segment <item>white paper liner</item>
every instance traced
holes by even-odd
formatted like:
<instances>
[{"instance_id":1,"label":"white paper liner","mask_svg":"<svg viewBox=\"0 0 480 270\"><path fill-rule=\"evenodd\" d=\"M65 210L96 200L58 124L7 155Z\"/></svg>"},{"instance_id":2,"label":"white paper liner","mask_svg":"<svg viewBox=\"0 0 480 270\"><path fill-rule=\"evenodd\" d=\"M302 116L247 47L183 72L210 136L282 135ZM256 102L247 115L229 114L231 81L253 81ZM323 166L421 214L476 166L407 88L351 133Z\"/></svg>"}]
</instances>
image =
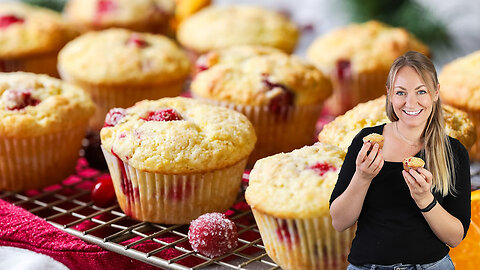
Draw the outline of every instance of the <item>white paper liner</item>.
<instances>
[{"instance_id":1,"label":"white paper liner","mask_svg":"<svg viewBox=\"0 0 480 270\"><path fill-rule=\"evenodd\" d=\"M0 138L0 189L11 190L19 190L34 189L58 183L65 178L74 172L76 163L78 159L81 146L81 142L85 134L86 128L86 124L52 134L28 138Z\"/></svg>"},{"instance_id":2,"label":"white paper liner","mask_svg":"<svg viewBox=\"0 0 480 270\"><path fill-rule=\"evenodd\" d=\"M99 85L81 82L69 75L61 69L59 69L60 75L62 79L78 86L85 90L89 94L96 105L96 110L94 115L91 119L89 124L90 130L97 132L103 127L106 114L107 114L110 109L115 107L126 108L135 104L136 102L147 99L154 100L166 97L173 97L177 96L182 92L184 81L180 80L163 84L141 85L134 86L130 85L115 85L111 86L107 85Z\"/></svg>"},{"instance_id":3,"label":"white paper liner","mask_svg":"<svg viewBox=\"0 0 480 270\"><path fill-rule=\"evenodd\" d=\"M354 226L341 233L336 231L331 224L331 219L329 215L322 217L306 219L279 219L256 210L252 209L264 245L268 255L283 269L290 269L295 270L308 269L343 270L347 268L348 264L347 258L350 251L351 243L355 234ZM285 224L283 229L279 229L279 224Z\"/></svg>"},{"instance_id":4,"label":"white paper liner","mask_svg":"<svg viewBox=\"0 0 480 270\"><path fill-rule=\"evenodd\" d=\"M127 163L120 160L107 150L102 147L113 182L117 198L121 209L128 215L138 220L168 224L186 224L204 213L215 212L223 212L233 205L237 197L246 163L246 159L242 160L234 165L226 168L198 174L170 174L152 173L135 169ZM124 170L127 180L122 176Z\"/></svg>"},{"instance_id":5,"label":"white paper liner","mask_svg":"<svg viewBox=\"0 0 480 270\"><path fill-rule=\"evenodd\" d=\"M257 106L241 105L232 103L201 98L194 96L195 98L211 104L224 107L238 111L247 116L255 129L257 140L255 147L249 158L249 166L253 165L256 160L281 152L289 152L307 145L311 145L316 141L315 134L315 126L323 104L305 105L290 107L285 107L281 112L277 114L270 112L268 106Z\"/></svg>"}]
</instances>

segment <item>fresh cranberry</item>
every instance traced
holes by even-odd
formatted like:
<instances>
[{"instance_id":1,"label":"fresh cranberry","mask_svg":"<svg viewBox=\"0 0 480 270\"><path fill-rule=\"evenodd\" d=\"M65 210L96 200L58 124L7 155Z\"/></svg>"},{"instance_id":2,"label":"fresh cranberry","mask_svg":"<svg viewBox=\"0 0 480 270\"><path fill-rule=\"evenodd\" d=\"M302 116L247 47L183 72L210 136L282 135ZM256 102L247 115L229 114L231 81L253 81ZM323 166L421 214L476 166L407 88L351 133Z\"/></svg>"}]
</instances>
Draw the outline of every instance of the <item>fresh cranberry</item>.
<instances>
[{"instance_id":1,"label":"fresh cranberry","mask_svg":"<svg viewBox=\"0 0 480 270\"><path fill-rule=\"evenodd\" d=\"M24 19L22 18L20 18L14 15L2 15L4 16L0 16L0 29L5 28L6 28L12 24L17 23L23 23L24 21Z\"/></svg>"},{"instance_id":2,"label":"fresh cranberry","mask_svg":"<svg viewBox=\"0 0 480 270\"><path fill-rule=\"evenodd\" d=\"M114 1L110 0L101 0L97 2L97 13L100 14L104 14L112 11L116 9L117 7L116 3Z\"/></svg>"},{"instance_id":3,"label":"fresh cranberry","mask_svg":"<svg viewBox=\"0 0 480 270\"><path fill-rule=\"evenodd\" d=\"M28 106L35 106L40 103L40 101L32 97L32 93L31 90L8 90L3 93L2 99L3 97L4 101L5 105L6 103L6 109L11 110L20 110Z\"/></svg>"},{"instance_id":4,"label":"fresh cranberry","mask_svg":"<svg viewBox=\"0 0 480 270\"><path fill-rule=\"evenodd\" d=\"M102 207L105 207L114 203L116 198L112 180L110 176L111 175L104 175L99 177L98 177L96 182L91 191L91 198L95 205Z\"/></svg>"},{"instance_id":5,"label":"fresh cranberry","mask_svg":"<svg viewBox=\"0 0 480 270\"><path fill-rule=\"evenodd\" d=\"M351 77L351 62L347 60L339 60L337 63L336 72L337 70L337 76L339 80L343 80L347 78Z\"/></svg>"},{"instance_id":6,"label":"fresh cranberry","mask_svg":"<svg viewBox=\"0 0 480 270\"><path fill-rule=\"evenodd\" d=\"M326 172L336 170L336 167L333 166L325 162L320 163L320 162L308 168L314 170L318 175L323 176Z\"/></svg>"},{"instance_id":7,"label":"fresh cranberry","mask_svg":"<svg viewBox=\"0 0 480 270\"><path fill-rule=\"evenodd\" d=\"M179 113L173 109L168 108L170 109L165 109L156 111L152 111L148 113L147 117L143 118L142 119L146 121L172 121L181 120L183 119Z\"/></svg>"},{"instance_id":8,"label":"fresh cranberry","mask_svg":"<svg viewBox=\"0 0 480 270\"><path fill-rule=\"evenodd\" d=\"M127 45L135 46L136 47L140 48L144 48L150 45L149 44L149 43L143 39L137 34L132 34L128 40L127 41Z\"/></svg>"},{"instance_id":9,"label":"fresh cranberry","mask_svg":"<svg viewBox=\"0 0 480 270\"><path fill-rule=\"evenodd\" d=\"M112 127L118 124L126 115L126 110L122 108L112 108L108 113L106 116L105 120L104 127Z\"/></svg>"},{"instance_id":10,"label":"fresh cranberry","mask_svg":"<svg viewBox=\"0 0 480 270\"><path fill-rule=\"evenodd\" d=\"M293 232L290 232L287 221L283 220L279 220L278 222L277 220L277 226L276 233L278 238L283 242L290 246L294 243L298 242L299 238L296 229L295 223L293 223Z\"/></svg>"},{"instance_id":11,"label":"fresh cranberry","mask_svg":"<svg viewBox=\"0 0 480 270\"><path fill-rule=\"evenodd\" d=\"M195 251L211 258L223 255L237 247L238 243L238 234L236 225L223 214L221 213L207 213L192 221L189 228L188 235L189 243Z\"/></svg>"}]
</instances>

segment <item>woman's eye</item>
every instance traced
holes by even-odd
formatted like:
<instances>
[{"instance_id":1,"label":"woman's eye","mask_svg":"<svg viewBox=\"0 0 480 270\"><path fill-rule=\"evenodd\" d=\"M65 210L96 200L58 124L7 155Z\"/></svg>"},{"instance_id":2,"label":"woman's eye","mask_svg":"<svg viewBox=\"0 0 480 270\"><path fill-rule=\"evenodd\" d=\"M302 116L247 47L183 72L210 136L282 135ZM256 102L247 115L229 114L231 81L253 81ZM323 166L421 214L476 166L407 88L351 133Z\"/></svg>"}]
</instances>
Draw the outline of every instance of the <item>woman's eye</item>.
<instances>
[{"instance_id":1,"label":"woman's eye","mask_svg":"<svg viewBox=\"0 0 480 270\"><path fill-rule=\"evenodd\" d=\"M417 93L421 95L425 94L428 92L424 90L419 90Z\"/></svg>"},{"instance_id":2,"label":"woman's eye","mask_svg":"<svg viewBox=\"0 0 480 270\"><path fill-rule=\"evenodd\" d=\"M405 95L405 92L401 91L397 91L395 94L399 96L401 96Z\"/></svg>"}]
</instances>

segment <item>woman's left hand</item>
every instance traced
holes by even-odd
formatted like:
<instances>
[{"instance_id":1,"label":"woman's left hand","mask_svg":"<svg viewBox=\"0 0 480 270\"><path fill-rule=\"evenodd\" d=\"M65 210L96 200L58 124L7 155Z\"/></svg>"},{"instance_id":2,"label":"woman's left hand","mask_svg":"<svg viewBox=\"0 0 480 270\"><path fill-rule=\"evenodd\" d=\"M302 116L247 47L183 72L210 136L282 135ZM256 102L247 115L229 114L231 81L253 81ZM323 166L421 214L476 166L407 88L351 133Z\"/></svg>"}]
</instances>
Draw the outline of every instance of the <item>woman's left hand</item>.
<instances>
[{"instance_id":1,"label":"woman's left hand","mask_svg":"<svg viewBox=\"0 0 480 270\"><path fill-rule=\"evenodd\" d=\"M419 208L422 209L429 205L433 199L433 193L432 195L431 190L433 175L429 171L421 167L416 170L410 169L408 172L404 170L402 172L404 179L408 186L411 195L414 200Z\"/></svg>"}]
</instances>

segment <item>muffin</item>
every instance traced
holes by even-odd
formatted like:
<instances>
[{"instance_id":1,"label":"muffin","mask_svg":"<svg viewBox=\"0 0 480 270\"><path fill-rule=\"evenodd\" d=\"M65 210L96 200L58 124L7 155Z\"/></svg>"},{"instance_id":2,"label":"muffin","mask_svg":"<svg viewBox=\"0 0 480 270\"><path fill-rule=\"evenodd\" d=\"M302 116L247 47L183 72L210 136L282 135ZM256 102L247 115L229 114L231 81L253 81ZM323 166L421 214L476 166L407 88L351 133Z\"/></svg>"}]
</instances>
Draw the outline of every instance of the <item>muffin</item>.
<instances>
[{"instance_id":1,"label":"muffin","mask_svg":"<svg viewBox=\"0 0 480 270\"><path fill-rule=\"evenodd\" d=\"M308 48L307 57L311 60L323 71L331 76L334 90L332 97L326 103L329 112L334 115L340 115L352 108L359 103L368 101L378 97L385 93L385 84L390 67L394 60L408 51L414 50L429 56L429 49L404 29L392 27L376 21L371 21L361 24L352 24L333 31L317 38Z\"/></svg>"},{"instance_id":2,"label":"muffin","mask_svg":"<svg viewBox=\"0 0 480 270\"><path fill-rule=\"evenodd\" d=\"M62 78L85 89L92 97L98 109L90 124L90 129L98 132L103 125L106 113L113 107L128 107L141 100L176 96L180 94L190 69L189 62L184 52L171 40L163 36L144 33L139 33L123 29L110 29L102 31L87 33L70 42L60 51L58 68Z\"/></svg>"},{"instance_id":3,"label":"muffin","mask_svg":"<svg viewBox=\"0 0 480 270\"><path fill-rule=\"evenodd\" d=\"M424 167L425 163L423 159L416 157L409 157L407 158L406 158L402 161L403 167L405 171L409 171L411 169L416 170L421 167Z\"/></svg>"},{"instance_id":4,"label":"muffin","mask_svg":"<svg viewBox=\"0 0 480 270\"><path fill-rule=\"evenodd\" d=\"M204 213L225 211L233 204L237 196L248 157L253 149L256 139L253 127L245 116L235 111L220 107L204 104L192 99L177 97L151 101L147 100L139 102L132 107L126 109L114 108L106 115L105 124L100 133L103 150L113 182L117 199L122 210L129 216L137 220L170 224L186 224Z\"/></svg>"},{"instance_id":5,"label":"muffin","mask_svg":"<svg viewBox=\"0 0 480 270\"><path fill-rule=\"evenodd\" d=\"M177 38L183 47L187 48L190 54L190 58L194 61L199 55L215 49L221 49L237 45L260 45L274 47L289 53L293 53L299 37L299 31L297 26L289 19L283 15L277 12L254 6L240 5L233 6L211 6L201 10L185 20L180 24L177 33Z\"/></svg>"},{"instance_id":6,"label":"muffin","mask_svg":"<svg viewBox=\"0 0 480 270\"><path fill-rule=\"evenodd\" d=\"M56 12L42 8L28 5L19 2L15 3L0 3L0 72L29 71L27 72L41 73L58 77L56 66L57 62L57 55L61 48L70 40L74 38L76 34L72 27L62 20L61 16Z\"/></svg>"},{"instance_id":7,"label":"muffin","mask_svg":"<svg viewBox=\"0 0 480 270\"><path fill-rule=\"evenodd\" d=\"M351 143L354 137L365 127L374 126L390 122L385 113L385 95L374 100L364 103L358 105L341 116L336 117L333 121L324 126L317 139L322 142L338 146L346 150ZM450 136L457 139L463 144L466 149L470 149L476 140L476 135L474 125L465 112L448 105L442 105L444 114L446 133Z\"/></svg>"},{"instance_id":8,"label":"muffin","mask_svg":"<svg viewBox=\"0 0 480 270\"><path fill-rule=\"evenodd\" d=\"M229 57L219 57L214 65L196 75L191 84L191 92L193 97L204 101L233 109L245 114L254 126L258 139L256 146L249 163L253 164L255 160L280 152L286 152L313 143L314 139L315 124L324 101L331 93L331 85L329 80L320 70L296 57L279 52L267 53L255 53L256 48L251 48L250 56L244 51L249 49L245 47L241 55L233 55L241 49L232 48L220 53L220 55L231 53Z\"/></svg>"},{"instance_id":9,"label":"muffin","mask_svg":"<svg viewBox=\"0 0 480 270\"><path fill-rule=\"evenodd\" d=\"M133 1L129 0L69 0L66 5L63 12L66 19L78 28L80 32L85 32L93 30L99 30L116 27L129 29L133 31L157 33L167 33L169 21L173 18L175 7L175 0L137 0Z\"/></svg>"},{"instance_id":10,"label":"muffin","mask_svg":"<svg viewBox=\"0 0 480 270\"><path fill-rule=\"evenodd\" d=\"M477 138L480 134L480 82L478 79L480 75L480 50L458 59L444 66L439 76L439 78L441 89L440 93L443 101L448 104L464 111L468 113L469 118L473 121L476 127L476 132ZM478 161L480 160L480 142L477 140L469 152L470 159Z\"/></svg>"},{"instance_id":11,"label":"muffin","mask_svg":"<svg viewBox=\"0 0 480 270\"><path fill-rule=\"evenodd\" d=\"M373 145L373 144L378 143L380 149L383 148L384 143L384 139L383 135L381 135L376 133L372 133L362 138L364 143L369 142Z\"/></svg>"},{"instance_id":12,"label":"muffin","mask_svg":"<svg viewBox=\"0 0 480 270\"><path fill-rule=\"evenodd\" d=\"M348 264L347 259L356 228L350 228L343 232L337 232L333 227L331 217L329 213L329 199L335 185L345 154L343 150L337 147L321 143L317 143L312 146L307 146L289 153L282 153L259 160L251 171L249 183L245 196L246 200L251 207L267 253L282 269L346 269Z\"/></svg>"},{"instance_id":13,"label":"muffin","mask_svg":"<svg viewBox=\"0 0 480 270\"><path fill-rule=\"evenodd\" d=\"M80 89L76 87L45 75L38 75L30 73L14 72L0 74L0 190L10 190L14 191L38 188L58 183L73 172L79 155L79 151L89 118L94 114L94 105L89 96Z\"/></svg>"}]
</instances>

